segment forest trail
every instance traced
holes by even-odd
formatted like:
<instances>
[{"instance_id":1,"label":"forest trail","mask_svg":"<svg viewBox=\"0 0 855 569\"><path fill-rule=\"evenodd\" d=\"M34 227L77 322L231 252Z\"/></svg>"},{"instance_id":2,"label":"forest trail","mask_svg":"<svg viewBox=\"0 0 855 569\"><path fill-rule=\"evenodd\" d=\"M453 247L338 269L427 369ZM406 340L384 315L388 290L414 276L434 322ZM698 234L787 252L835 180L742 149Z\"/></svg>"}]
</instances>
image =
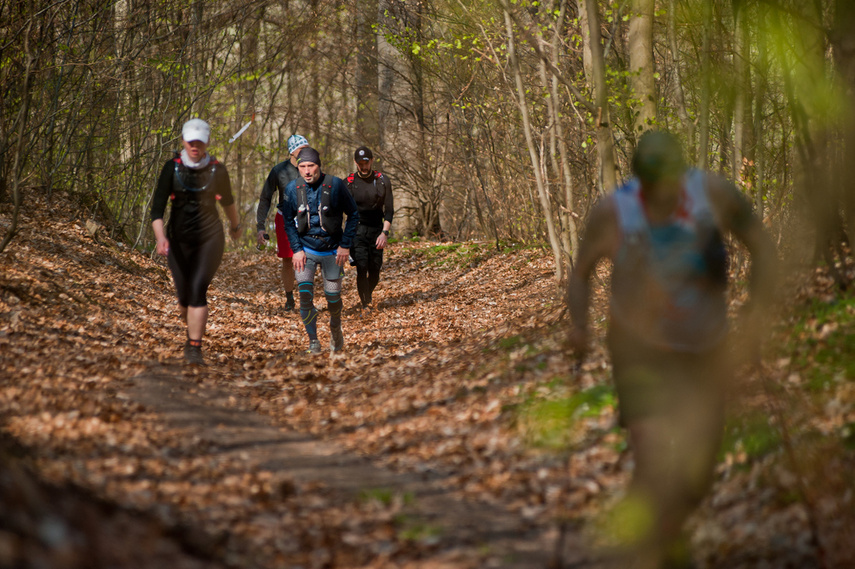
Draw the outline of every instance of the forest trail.
<instances>
[{"instance_id":1,"label":"forest trail","mask_svg":"<svg viewBox=\"0 0 855 569\"><path fill-rule=\"evenodd\" d=\"M391 493L398 496L407 496L408 502L399 514L408 517L409 524L433 529L441 534L424 537L447 549L488 551L489 555L479 555L483 567L528 568L546 568L555 553L557 532L530 524L503 507L472 501L463 501L454 497L441 476L399 473L373 465L370 458L353 454L340 445L297 432L284 430L259 413L229 405L229 392L201 388L164 368L161 373L149 373L133 378L132 398L162 417L169 426L181 429L184 435L200 442L210 456L226 461L241 461L246 472L261 471L288 478L301 485L319 484L337 500L352 501L372 492ZM568 551L561 556L566 559L584 559L584 549L578 546L578 537L564 541Z\"/></svg>"},{"instance_id":2,"label":"forest trail","mask_svg":"<svg viewBox=\"0 0 855 569\"><path fill-rule=\"evenodd\" d=\"M577 371L563 349L562 305L555 290L549 254L533 248L499 252L489 243L398 243L391 246L372 314L359 313L352 275L344 281L346 354L310 356L299 315L285 311L273 252L229 251L209 293L211 312L204 350L207 367L182 364L183 325L177 317L168 271L162 259L152 259L108 239L105 231L71 217L59 220L51 211L74 211L69 203L51 203L26 214L13 246L0 257L0 366L0 515L0 549L0 564L39 553L53 567L321 567L414 568L546 567L557 551L563 568L599 566L588 558L589 522L625 488L630 465L608 386L609 369L602 346L602 285L593 321L598 340L588 361ZM789 567L817 566L803 505L780 498L793 488L765 482L763 471L741 474L723 467L721 480L691 529L700 567L755 567L758 558ZM322 345L329 339L325 311L319 325ZM549 411L559 404L575 410L569 418ZM78 511L88 512L82 530Z\"/></svg>"},{"instance_id":3,"label":"forest trail","mask_svg":"<svg viewBox=\"0 0 855 569\"><path fill-rule=\"evenodd\" d=\"M505 458L520 461L518 479L532 478L536 493L556 492L556 481L537 473L546 465L506 437L511 428L500 392L520 390L508 365L539 366L544 373L566 366L562 358L521 352L510 359L494 345L521 331L549 326L558 316L551 268L539 250L522 250L509 257L497 254L490 244L392 246L376 297L378 308L369 315L358 312L352 275L345 280L345 355L309 356L299 315L286 312L277 276L279 262L270 252L229 252L209 294L211 313L205 347L207 366L198 369L181 364L183 325L177 320L168 272L162 259L149 260L74 221L65 224L41 218L24 220L20 243L6 257L3 287L8 326L2 335L7 370L14 371L3 391L5 432L27 446L32 465L48 483L72 484L118 505L152 514L165 527L191 528L193 548L236 566L352 566L543 567L556 548L556 523L542 523L547 509L524 497L532 491L514 480ZM323 342L328 330L322 309L320 331Z\"/></svg>"}]
</instances>

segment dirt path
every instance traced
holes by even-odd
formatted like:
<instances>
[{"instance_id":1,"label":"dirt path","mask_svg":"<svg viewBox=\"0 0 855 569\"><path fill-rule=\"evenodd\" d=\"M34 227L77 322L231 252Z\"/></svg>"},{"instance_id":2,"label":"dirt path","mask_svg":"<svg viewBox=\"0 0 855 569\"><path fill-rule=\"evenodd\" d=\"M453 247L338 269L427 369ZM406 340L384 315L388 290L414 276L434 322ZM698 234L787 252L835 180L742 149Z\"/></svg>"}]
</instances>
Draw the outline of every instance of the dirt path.
<instances>
[{"instance_id":1,"label":"dirt path","mask_svg":"<svg viewBox=\"0 0 855 569\"><path fill-rule=\"evenodd\" d=\"M344 287L345 357L307 356L305 332L297 315L285 311L276 260L270 252L229 251L209 293L211 313L204 348L209 365L200 369L180 364L185 325L178 319L166 264L115 242L72 215L76 206L56 195L50 203L34 195L13 246L0 256L0 566L70 569L97 567L228 567L246 569L479 569L483 567L546 567L557 548L559 521L569 529L561 553L564 568L598 566L585 560L585 527L626 486L629 470L624 437L616 428L607 357L599 340L581 371L572 367L563 344L562 302L555 291L549 254L537 249L497 250L485 243L395 243L389 250L373 313L359 313L351 274ZM805 513L772 454L747 472L728 466L691 529L699 566L747 569L759 565L815 568L815 552ZM605 282L598 281L592 325L602 340ZM826 528L833 543L851 543L851 531L831 515ZM833 457L834 472L850 472L851 453ZM845 508L852 492L826 492ZM321 312L320 336L326 342L326 314ZM838 546L840 560L852 551Z\"/></svg>"},{"instance_id":2,"label":"dirt path","mask_svg":"<svg viewBox=\"0 0 855 569\"><path fill-rule=\"evenodd\" d=\"M149 410L157 412L170 427L181 429L185 436L203 442L210 453L214 453L224 460L238 459L247 471L260 470L283 474L303 485L319 483L342 500L357 500L367 492L381 490L412 497L401 513L409 518L408 524L431 528L437 532L433 544L436 549L458 550L458 557L479 557L483 567L522 568L546 568L555 551L557 535L555 531L527 523L517 514L489 504L463 500L453 494L441 476L397 473L378 467L364 457L354 455L340 445L276 426L267 417L234 405L234 395L224 391L203 387L164 368L134 377L129 395ZM578 559L578 537L567 541L566 563L572 562L574 548Z\"/></svg>"},{"instance_id":3,"label":"dirt path","mask_svg":"<svg viewBox=\"0 0 855 569\"><path fill-rule=\"evenodd\" d=\"M35 209L16 248L2 258L0 346L7 375L0 379L3 433L26 447L31 467L46 484L71 484L100 499L141 514L187 547L233 567L542 567L556 547L555 510L566 487L561 460L530 454L515 432L516 407L541 383L564 372L566 362L543 328L554 294L548 259L537 249L498 254L490 244L399 244L391 246L373 314L358 314L352 275L346 279L344 324L347 346L343 359L305 355L305 334L297 315L285 311L275 256L248 252L229 252L209 293L211 312L204 350L210 365L200 370L180 365L183 324L176 318L169 274L162 259L152 260L98 236L94 241L83 224L70 224L42 215L54 206ZM583 481L571 489L582 504L607 485ZM54 239L45 240L36 228L49 228ZM322 343L327 330L323 311L320 328ZM132 552L140 545L126 542L121 546Z\"/></svg>"}]
</instances>

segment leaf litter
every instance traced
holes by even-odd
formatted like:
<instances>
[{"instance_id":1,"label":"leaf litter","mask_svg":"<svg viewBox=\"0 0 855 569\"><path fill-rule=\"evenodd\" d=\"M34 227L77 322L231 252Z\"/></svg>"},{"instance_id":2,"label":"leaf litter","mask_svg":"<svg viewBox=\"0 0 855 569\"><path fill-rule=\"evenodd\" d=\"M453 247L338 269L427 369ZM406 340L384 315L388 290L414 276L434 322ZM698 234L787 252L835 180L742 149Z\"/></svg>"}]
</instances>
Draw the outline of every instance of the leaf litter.
<instances>
[{"instance_id":1,"label":"leaf litter","mask_svg":"<svg viewBox=\"0 0 855 569\"><path fill-rule=\"evenodd\" d=\"M451 244L400 242L390 247L372 311L359 311L352 271L344 278L345 355L310 356L299 315L285 311L276 257L248 250L229 251L209 293L210 313L203 369L180 364L183 335L165 262L134 251L99 232L93 236L83 221L49 215L52 210L74 211L74 205L55 193L50 204L33 195L14 242L0 257L0 425L0 566L65 567L158 565L256 567L498 567L507 561L483 544L466 543L411 515L412 497L397 489L365 489L358 498L342 500L318 472L314 481L290 475L287 469L253 467L242 452L220 452L204 433L163 421L162 415L133 397L135 382L151 371L173 375L193 396L218 391L220 405L255 414L286 431L310 434L386 470L432 478L460 504L488 504L556 543L559 531L574 532L584 544L587 524L620 496L633 467L609 392L609 366L603 344L606 287L595 287L595 346L581 368L565 353L563 301L555 288L550 254L542 249L521 248L499 252L489 243ZM827 566L844 566L852 560L852 455L828 437L818 440L809 433L838 433L853 421L852 378L837 379L823 403L798 404L807 371L788 362L764 367L765 381L755 374L739 393L738 417L778 404L795 432L792 447L804 469L794 468L777 436L766 452L746 453L746 434L724 452L715 489L689 524L699 567L819 567L811 519L818 517ZM823 321L804 332L819 344L837 337L847 325ZM804 288L800 303L829 294L819 277ZM550 405L566 408L566 401L576 411L549 416ZM322 309L319 329L326 346L326 314ZM552 559L571 559L575 552L555 550Z\"/></svg>"}]
</instances>

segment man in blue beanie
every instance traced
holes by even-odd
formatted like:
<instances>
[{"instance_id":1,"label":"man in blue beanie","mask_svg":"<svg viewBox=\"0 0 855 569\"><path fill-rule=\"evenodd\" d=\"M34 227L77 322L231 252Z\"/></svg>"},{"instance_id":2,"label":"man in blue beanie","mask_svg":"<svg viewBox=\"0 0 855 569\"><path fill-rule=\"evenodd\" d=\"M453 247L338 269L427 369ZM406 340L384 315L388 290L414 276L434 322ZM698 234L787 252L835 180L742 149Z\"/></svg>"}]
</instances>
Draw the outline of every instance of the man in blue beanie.
<instances>
[{"instance_id":1,"label":"man in blue beanie","mask_svg":"<svg viewBox=\"0 0 855 569\"><path fill-rule=\"evenodd\" d=\"M294 134L289 137L288 141L289 159L275 165L271 170L263 186L259 200L257 211L257 240L259 248L266 246L268 238L266 231L267 219L273 197L274 192L278 193L277 204L284 200L284 191L288 184L299 177L299 172L297 168L297 156L301 149L309 146L307 139L300 135ZM293 293L295 281L294 270L292 262L293 252L285 230L283 218L277 209L274 224L277 244L276 255L282 260L281 275L286 294L285 310L292 311L296 308Z\"/></svg>"}]
</instances>

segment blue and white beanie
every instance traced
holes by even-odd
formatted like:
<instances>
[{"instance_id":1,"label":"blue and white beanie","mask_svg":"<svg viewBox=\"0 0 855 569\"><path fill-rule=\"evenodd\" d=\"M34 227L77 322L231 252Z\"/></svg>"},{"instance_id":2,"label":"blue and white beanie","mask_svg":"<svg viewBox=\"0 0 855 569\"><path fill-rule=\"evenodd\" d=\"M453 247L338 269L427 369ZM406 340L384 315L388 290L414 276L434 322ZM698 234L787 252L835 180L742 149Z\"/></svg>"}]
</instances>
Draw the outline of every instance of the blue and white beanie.
<instances>
[{"instance_id":1,"label":"blue and white beanie","mask_svg":"<svg viewBox=\"0 0 855 569\"><path fill-rule=\"evenodd\" d=\"M308 146L309 144L308 140L303 136L294 134L289 137L288 142L288 151L291 155L294 151L303 146Z\"/></svg>"}]
</instances>

